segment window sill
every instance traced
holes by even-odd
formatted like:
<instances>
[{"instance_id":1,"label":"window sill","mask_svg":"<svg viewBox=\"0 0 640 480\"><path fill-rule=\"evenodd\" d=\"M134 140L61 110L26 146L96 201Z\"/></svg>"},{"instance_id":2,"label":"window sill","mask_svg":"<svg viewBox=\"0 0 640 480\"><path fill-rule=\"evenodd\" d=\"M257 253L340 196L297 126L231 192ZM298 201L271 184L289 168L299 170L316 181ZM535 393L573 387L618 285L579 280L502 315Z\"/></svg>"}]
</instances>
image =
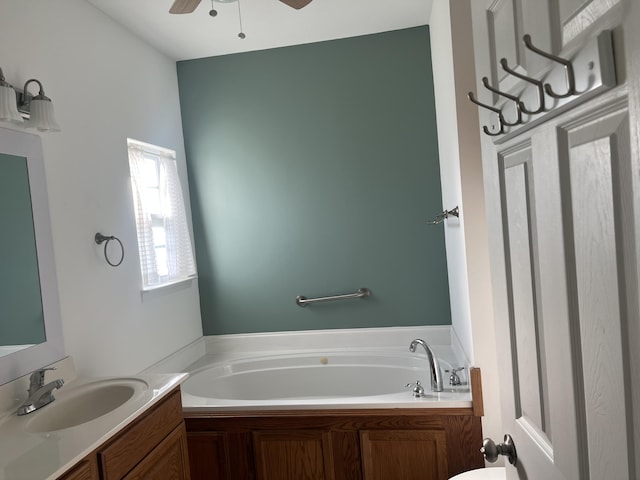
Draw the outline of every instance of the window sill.
<instances>
[{"instance_id":1,"label":"window sill","mask_svg":"<svg viewBox=\"0 0 640 480\"><path fill-rule=\"evenodd\" d=\"M197 279L197 275L193 275L193 276L177 279L173 281L154 286L143 288L141 292L141 296L143 300L146 298L152 298L157 296L161 296L189 288L192 286L193 281Z\"/></svg>"}]
</instances>

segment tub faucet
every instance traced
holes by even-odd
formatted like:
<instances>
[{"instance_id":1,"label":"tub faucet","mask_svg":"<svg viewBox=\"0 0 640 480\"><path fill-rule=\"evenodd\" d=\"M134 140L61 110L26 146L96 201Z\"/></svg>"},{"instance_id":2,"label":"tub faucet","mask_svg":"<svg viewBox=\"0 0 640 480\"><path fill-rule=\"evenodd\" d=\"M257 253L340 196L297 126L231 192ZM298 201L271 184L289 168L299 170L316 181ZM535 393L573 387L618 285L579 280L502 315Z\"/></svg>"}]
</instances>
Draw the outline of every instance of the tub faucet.
<instances>
[{"instance_id":1,"label":"tub faucet","mask_svg":"<svg viewBox=\"0 0 640 480\"><path fill-rule=\"evenodd\" d=\"M44 382L45 372L48 370L55 370L55 368L43 368L32 373L30 377L30 386L28 392L28 398L19 408L17 412L19 416L28 414L54 401L53 390L61 388L65 382L61 379L57 379L45 385Z\"/></svg>"},{"instance_id":2,"label":"tub faucet","mask_svg":"<svg viewBox=\"0 0 640 480\"><path fill-rule=\"evenodd\" d=\"M409 348L410 352L415 352L418 344L425 348L428 359L432 390L435 392L443 392L443 375L437 358L429 345L423 339L414 339L411 343Z\"/></svg>"}]
</instances>

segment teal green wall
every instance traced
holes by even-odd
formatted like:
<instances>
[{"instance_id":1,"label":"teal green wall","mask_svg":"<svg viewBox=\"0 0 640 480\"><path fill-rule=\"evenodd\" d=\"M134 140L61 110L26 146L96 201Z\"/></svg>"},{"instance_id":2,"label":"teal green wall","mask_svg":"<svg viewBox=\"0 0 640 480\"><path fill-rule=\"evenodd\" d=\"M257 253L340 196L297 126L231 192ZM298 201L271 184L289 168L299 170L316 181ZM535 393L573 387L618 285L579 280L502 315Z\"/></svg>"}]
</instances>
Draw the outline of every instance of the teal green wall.
<instances>
[{"instance_id":1,"label":"teal green wall","mask_svg":"<svg viewBox=\"0 0 640 480\"><path fill-rule=\"evenodd\" d=\"M204 333L213 334L341 328L451 324L443 227L426 224L442 208L428 27L419 28L285 48L178 62L178 76L192 208ZM355 292L360 286L372 289L371 299L336 302L301 308L295 304L296 295L319 296Z\"/></svg>"},{"instance_id":2,"label":"teal green wall","mask_svg":"<svg viewBox=\"0 0 640 480\"><path fill-rule=\"evenodd\" d=\"M0 262L1 266L0 285L0 345L18 345L40 343L45 340L44 322L39 277L27 164L26 158L4 154L0 154L0 223L2 230L0 237Z\"/></svg>"}]
</instances>

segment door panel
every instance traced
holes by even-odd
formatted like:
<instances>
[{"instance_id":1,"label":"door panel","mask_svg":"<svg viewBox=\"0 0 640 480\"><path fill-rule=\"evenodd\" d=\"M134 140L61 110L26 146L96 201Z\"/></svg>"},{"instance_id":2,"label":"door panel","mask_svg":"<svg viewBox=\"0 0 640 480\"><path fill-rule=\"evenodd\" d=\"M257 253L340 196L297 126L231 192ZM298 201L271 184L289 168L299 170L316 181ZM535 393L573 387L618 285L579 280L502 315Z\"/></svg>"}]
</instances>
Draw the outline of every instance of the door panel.
<instances>
[{"instance_id":1,"label":"door panel","mask_svg":"<svg viewBox=\"0 0 640 480\"><path fill-rule=\"evenodd\" d=\"M558 2L558 13L562 31L562 47L578 38L582 34L599 26L599 24L603 27L617 23L619 19L620 9L624 0L563 0Z\"/></svg>"},{"instance_id":2,"label":"door panel","mask_svg":"<svg viewBox=\"0 0 640 480\"><path fill-rule=\"evenodd\" d=\"M535 4L521 0L497 0L488 5L485 13L486 23L489 38L488 49L491 62L491 69L486 74L494 85L504 92L512 92L518 83L516 78L506 73L500 65L500 60L504 58L510 67L520 73L534 77L548 66L548 60L525 49L521 40L525 33L536 32L538 46L547 51L552 51L554 46L558 42L553 40L558 36L557 32L552 32L552 25L558 25L551 22L551 12L547 1ZM503 101L500 97L494 97L494 102Z\"/></svg>"},{"instance_id":3,"label":"door panel","mask_svg":"<svg viewBox=\"0 0 640 480\"><path fill-rule=\"evenodd\" d=\"M621 208L627 188L622 188L627 180L619 174L629 170L630 163L628 114L624 104L621 109L607 114L598 114L595 119L575 125L564 131L566 150L560 152L564 184L569 191L565 193L567 217L567 249L570 253L569 283L575 295L572 318L576 325L573 357L581 368L575 385L582 388L581 397L585 427L582 433L581 445L587 445L582 457L588 457L588 470L593 478L630 478L620 466L628 465L633 452L628 452L632 433L627 431L627 425L632 419L627 417L624 392L629 379L624 378L625 363L621 325L628 321L625 306L626 293L623 267L626 263L621 246Z\"/></svg>"},{"instance_id":4,"label":"door panel","mask_svg":"<svg viewBox=\"0 0 640 480\"><path fill-rule=\"evenodd\" d=\"M511 358L511 376L504 371L500 381L508 392L504 413L510 426L506 431L513 436L518 452L523 450L529 454L519 457L520 478L581 478L577 444L573 386L570 378L571 362L567 298L561 259L563 250L562 217L557 214L560 197L557 157L550 145L555 145L556 129L549 127L540 129L528 138L520 138L501 148L494 161L498 165L501 178L499 198L502 222L505 280L504 311L509 318L501 324L497 341L500 357ZM561 402L568 402L560 411L557 406ZM507 376L513 379L509 384L504 380ZM555 367L567 364L567 369Z\"/></svg>"},{"instance_id":5,"label":"door panel","mask_svg":"<svg viewBox=\"0 0 640 480\"><path fill-rule=\"evenodd\" d=\"M507 249L510 305L510 333L512 348L514 379L514 398L517 417L530 428L535 430L543 437L550 437L550 425L546 418L547 404L545 391L546 383L545 370L542 365L544 358L540 353L544 348L541 336L536 304L534 252L531 225L532 202L530 197L531 191L529 185L531 162L531 145L527 145L503 156L503 201L505 244Z\"/></svg>"},{"instance_id":6,"label":"door panel","mask_svg":"<svg viewBox=\"0 0 640 480\"><path fill-rule=\"evenodd\" d=\"M506 73L497 67L500 58L506 58L511 66L523 68L521 57L516 39L519 33L518 23L516 15L516 0L499 0L492 5L487 11L487 19L490 38L489 48L490 48L493 65L493 80L499 82L508 81L509 79ZM501 83L501 88L505 89L505 85Z\"/></svg>"}]
</instances>

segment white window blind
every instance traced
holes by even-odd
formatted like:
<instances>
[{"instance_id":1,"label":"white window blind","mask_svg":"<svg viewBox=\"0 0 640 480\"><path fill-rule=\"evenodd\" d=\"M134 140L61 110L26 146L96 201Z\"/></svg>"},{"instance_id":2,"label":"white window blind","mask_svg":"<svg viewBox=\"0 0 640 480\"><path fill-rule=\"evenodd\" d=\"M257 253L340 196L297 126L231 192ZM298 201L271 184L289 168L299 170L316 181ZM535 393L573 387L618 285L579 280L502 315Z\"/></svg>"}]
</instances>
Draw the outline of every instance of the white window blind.
<instances>
[{"instance_id":1,"label":"white window blind","mask_svg":"<svg viewBox=\"0 0 640 480\"><path fill-rule=\"evenodd\" d=\"M130 139L127 139L128 152L135 212L143 290L149 290L162 286L178 282L194 276L196 271L194 258L182 192L176 164L176 156L174 151Z\"/></svg>"}]
</instances>

